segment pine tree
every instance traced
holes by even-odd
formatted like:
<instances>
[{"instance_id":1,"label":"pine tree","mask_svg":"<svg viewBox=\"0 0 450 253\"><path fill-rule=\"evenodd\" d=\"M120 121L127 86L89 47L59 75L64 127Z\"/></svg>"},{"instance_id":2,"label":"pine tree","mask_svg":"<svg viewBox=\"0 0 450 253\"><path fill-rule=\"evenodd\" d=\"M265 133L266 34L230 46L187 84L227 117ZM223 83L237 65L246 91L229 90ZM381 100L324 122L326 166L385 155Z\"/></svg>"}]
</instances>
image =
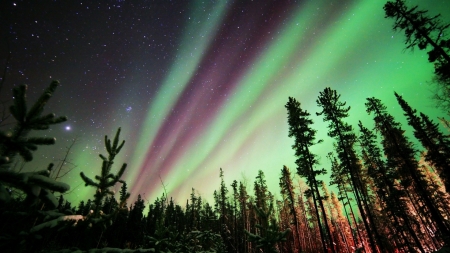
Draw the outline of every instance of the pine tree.
<instances>
[{"instance_id":1,"label":"pine tree","mask_svg":"<svg viewBox=\"0 0 450 253\"><path fill-rule=\"evenodd\" d=\"M390 18L395 19L394 30L404 30L406 38L406 49L412 49L417 46L420 50L425 50L431 48L428 52L428 61L434 65L435 73L434 81L435 87L433 98L438 106L450 113L450 39L446 33L450 25L442 22L439 15L429 16L426 10L418 10L418 6L410 8L407 7L404 0L396 0L387 2L384 7L386 18Z\"/></svg>"},{"instance_id":2,"label":"pine tree","mask_svg":"<svg viewBox=\"0 0 450 253\"><path fill-rule=\"evenodd\" d=\"M75 213L79 214L83 215L83 214L85 207L85 203L84 201L80 201L79 206L78 204L77 212Z\"/></svg>"},{"instance_id":3,"label":"pine tree","mask_svg":"<svg viewBox=\"0 0 450 253\"><path fill-rule=\"evenodd\" d=\"M425 157L425 161L431 164L436 169L445 185L447 192L450 191L450 142L449 138L439 131L439 127L438 124L432 122L425 114L421 113L420 117L416 115L417 111L411 108L407 102L399 95L395 93L398 102L402 108L408 121L408 124L414 128L414 135L422 144L427 150Z\"/></svg>"},{"instance_id":4,"label":"pine tree","mask_svg":"<svg viewBox=\"0 0 450 253\"><path fill-rule=\"evenodd\" d=\"M352 237L355 247L359 247L360 245L359 243L363 241L360 231L357 227L357 222L355 217L355 213L353 210L353 206L351 202L353 200L349 195L352 191L350 184L350 181L347 174L343 172L343 167L338 161L336 157L334 157L331 151L327 156L331 164L331 168L330 185L337 185L338 191L338 200L342 201L344 206L345 216L348 217L348 224L352 232ZM350 212L349 214L347 211L347 205Z\"/></svg>"},{"instance_id":5,"label":"pine tree","mask_svg":"<svg viewBox=\"0 0 450 253\"><path fill-rule=\"evenodd\" d=\"M333 209L332 216L333 218L334 216L336 229L339 231L341 238L341 244L345 245L345 251L347 252L351 252L351 248L355 248L356 245L353 242L352 230L347 219L344 215L342 211L342 206L337 196L334 192L331 192L331 202Z\"/></svg>"},{"instance_id":6,"label":"pine tree","mask_svg":"<svg viewBox=\"0 0 450 253\"><path fill-rule=\"evenodd\" d=\"M199 197L196 196L194 188L193 187L191 193L190 198L190 202L189 209L186 209L186 212L189 212L189 218L188 220L190 224L190 226L189 226L191 231L197 230L201 229L197 226L197 224L199 217L199 212L200 210L198 208Z\"/></svg>"},{"instance_id":7,"label":"pine tree","mask_svg":"<svg viewBox=\"0 0 450 253\"><path fill-rule=\"evenodd\" d=\"M134 204L130 210L127 223L127 229L128 231L127 235L127 240L135 247L142 245L143 241L143 232L144 228L143 219L143 212L145 208L145 204L143 199L142 199L140 194L139 194Z\"/></svg>"},{"instance_id":8,"label":"pine tree","mask_svg":"<svg viewBox=\"0 0 450 253\"><path fill-rule=\"evenodd\" d=\"M299 221L297 213L295 206L296 201L295 200L295 189L291 177L291 172L287 166L283 166L282 173L279 184L281 189L281 193L288 203L290 214L293 218L293 222L295 230L294 237L294 244L298 250L298 252L302 252L302 246L299 240L300 238L300 234Z\"/></svg>"},{"instance_id":9,"label":"pine tree","mask_svg":"<svg viewBox=\"0 0 450 253\"><path fill-rule=\"evenodd\" d=\"M364 187L361 182L359 176L361 168L354 147L356 140L356 136L353 132L352 126L342 121L348 116L350 106L347 107L345 102L340 102L340 97L335 90L328 87L321 93L316 101L319 107L322 107L322 111L315 114L324 116L324 120L329 122L328 129L329 127L328 136L335 138L337 142L336 149L339 158L345 170L343 172L349 175L351 180L351 184L354 189L353 191L356 198L356 202L360 212L360 214L369 238L370 246L373 252L377 252L376 246L373 233L376 233L368 222L370 215L367 211L368 207L364 208L364 205L362 193Z\"/></svg>"},{"instance_id":10,"label":"pine tree","mask_svg":"<svg viewBox=\"0 0 450 253\"><path fill-rule=\"evenodd\" d=\"M231 185L233 192L231 214L233 218L232 233L232 239L234 243L234 247L240 249L239 247L243 244L239 241L240 236L240 231L244 229L243 227L239 227L238 218L239 220L238 200L239 202L238 182L234 179Z\"/></svg>"},{"instance_id":11,"label":"pine tree","mask_svg":"<svg viewBox=\"0 0 450 253\"><path fill-rule=\"evenodd\" d=\"M384 6L386 17L395 19L394 30L400 29L405 31L406 40L405 44L407 49L414 48L416 45L420 50L424 50L431 45L431 49L428 53L430 62L435 64L435 73L440 79L445 81L450 86L450 39L445 38L445 31L450 25L450 24L443 24L439 15L431 17L427 15L428 11L422 10L417 10L418 6L411 8L407 7L404 0L397 0L395 1L388 1Z\"/></svg>"},{"instance_id":12,"label":"pine tree","mask_svg":"<svg viewBox=\"0 0 450 253\"><path fill-rule=\"evenodd\" d=\"M247 235L249 236L249 241L256 243L256 248L262 250L262 252L274 253L278 252L276 245L278 243L286 240L286 236L290 231L290 229L285 229L287 230L281 232L274 218L270 219L273 215L273 206L274 205L270 204L266 211L256 206L255 207L256 212L259 219L259 224L255 225L258 229L259 233L255 234L251 233L246 230Z\"/></svg>"},{"instance_id":13,"label":"pine tree","mask_svg":"<svg viewBox=\"0 0 450 253\"><path fill-rule=\"evenodd\" d=\"M398 173L398 179L408 195L410 193L409 189L414 189L418 198L423 202L424 206L429 211L422 217L429 216L437 228L439 234L444 238L448 236L449 232L446 222L430 196L430 194L427 190L428 186L423 174L420 172L418 163L415 157L416 153L412 143L403 135L404 131L399 123L395 121L393 117L386 112L386 107L382 104L380 100L372 97L367 99L366 106L368 114L374 114L375 127L383 137L382 143L387 160L387 165L397 169ZM420 250L424 253L423 247L419 243Z\"/></svg>"},{"instance_id":14,"label":"pine tree","mask_svg":"<svg viewBox=\"0 0 450 253\"><path fill-rule=\"evenodd\" d=\"M267 211L269 206L269 195L264 173L262 170L259 170L256 179L254 183L255 201L256 201L255 206L265 211Z\"/></svg>"},{"instance_id":15,"label":"pine tree","mask_svg":"<svg viewBox=\"0 0 450 253\"><path fill-rule=\"evenodd\" d=\"M380 201L383 214L388 220L381 225L385 227L387 223L390 231L391 241L395 241L400 245L405 245L409 251L413 251L412 246L414 242L418 244L420 243L415 231L411 223L411 219L408 211L407 204L404 200L406 198L406 194L395 186L396 172L394 167L389 167L382 158L381 150L378 146L375 134L367 128L365 128L360 121L358 125L360 130L359 142L361 146L362 156L365 165L368 169L368 175L373 179L374 189ZM413 238L413 242L409 238Z\"/></svg>"},{"instance_id":16,"label":"pine tree","mask_svg":"<svg viewBox=\"0 0 450 253\"><path fill-rule=\"evenodd\" d=\"M295 142L292 147L295 151L297 170L297 174L305 178L310 189L310 192L313 199L318 219L318 224L320 229L322 242L325 252L327 248L326 236L322 231L322 224L326 230L326 234L328 235L328 246L334 253L335 251L334 246L327 220L325 209L322 203L318 185L322 182L317 180L317 176L327 173L324 169L320 170L315 170L313 167L319 163L316 155L310 152L310 147L316 144L315 137L316 131L309 126L313 124L313 121L309 118L310 114L305 110L301 109L300 103L290 96L289 100L285 106L288 112L289 137L295 137ZM319 203L323 218L323 222L320 221L317 204ZM320 143L321 141L316 142Z\"/></svg>"},{"instance_id":17,"label":"pine tree","mask_svg":"<svg viewBox=\"0 0 450 253\"><path fill-rule=\"evenodd\" d=\"M121 187L119 201L119 207L122 208L127 208L127 201L130 196L130 194L127 190L127 183L125 182L123 182Z\"/></svg>"},{"instance_id":18,"label":"pine tree","mask_svg":"<svg viewBox=\"0 0 450 253\"><path fill-rule=\"evenodd\" d=\"M91 212L93 205L92 200L90 199L88 199L85 206L84 207L83 211L82 211L81 215L85 216L89 214Z\"/></svg>"},{"instance_id":19,"label":"pine tree","mask_svg":"<svg viewBox=\"0 0 450 253\"><path fill-rule=\"evenodd\" d=\"M228 190L225 184L223 171L221 167L220 170L220 174L219 176L221 180L221 184L219 192L219 202L220 212L221 222L223 226L225 223L225 219L227 219L227 207L228 197L227 199Z\"/></svg>"},{"instance_id":20,"label":"pine tree","mask_svg":"<svg viewBox=\"0 0 450 253\"><path fill-rule=\"evenodd\" d=\"M249 219L248 201L249 197L247 191L243 183L241 181L239 184L239 200L240 220L240 227L250 232ZM247 234L244 234L243 239L243 251L244 253L249 252L250 245L249 244L247 238Z\"/></svg>"}]
</instances>

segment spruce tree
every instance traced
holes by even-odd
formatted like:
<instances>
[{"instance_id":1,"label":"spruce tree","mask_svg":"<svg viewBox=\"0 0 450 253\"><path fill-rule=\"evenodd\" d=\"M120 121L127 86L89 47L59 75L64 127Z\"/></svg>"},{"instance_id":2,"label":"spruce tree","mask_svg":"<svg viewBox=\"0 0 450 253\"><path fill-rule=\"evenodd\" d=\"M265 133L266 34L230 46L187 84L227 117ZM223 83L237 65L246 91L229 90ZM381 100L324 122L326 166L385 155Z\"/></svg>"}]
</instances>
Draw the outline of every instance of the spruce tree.
<instances>
[{"instance_id":1,"label":"spruce tree","mask_svg":"<svg viewBox=\"0 0 450 253\"><path fill-rule=\"evenodd\" d=\"M295 98L289 97L289 100L285 106L288 112L289 137L294 137L295 141L292 147L295 151L297 170L297 174L305 178L309 187L315 208L323 246L324 253L326 252L328 247L335 252L334 246L329 227L327 222L325 209L321 200L318 185L320 183L317 176L327 173L324 169L320 170L315 170L314 168L319 162L315 154L311 153L310 149L316 142L315 137L316 131L310 127L314 123L309 117L310 115L307 111L302 109L300 103ZM319 210L317 203L319 203L320 209L324 218L322 222L320 221ZM326 234L323 233L322 226L327 230ZM327 245L326 240L328 240L328 246ZM328 239L325 238L328 234Z\"/></svg>"},{"instance_id":2,"label":"spruce tree","mask_svg":"<svg viewBox=\"0 0 450 253\"><path fill-rule=\"evenodd\" d=\"M421 143L425 147L427 151L425 155L425 161L429 163L436 169L445 185L447 192L450 192L450 142L449 138L439 131L439 127L438 124L432 122L429 117L422 113L418 116L416 110L411 108L407 102L399 95L395 93L398 102L402 108L410 126L414 127L414 135Z\"/></svg>"},{"instance_id":3,"label":"spruce tree","mask_svg":"<svg viewBox=\"0 0 450 253\"><path fill-rule=\"evenodd\" d=\"M387 160L388 167L396 168L398 172L398 177L396 178L408 193L410 193L409 189L415 189L417 196L423 202L425 208L429 211L425 215L430 217L437 229L441 239L446 238L450 233L444 218L436 206L427 190L428 186L423 174L420 172L418 163L415 157L416 151L412 144L404 134L404 131L401 127L400 123L396 122L392 116L388 114L385 107L380 100L372 97L367 99L366 106L367 112L374 115L375 127L383 137L382 143ZM419 243L420 250L423 252L425 251Z\"/></svg>"},{"instance_id":4,"label":"spruce tree","mask_svg":"<svg viewBox=\"0 0 450 253\"><path fill-rule=\"evenodd\" d=\"M120 190L119 205L120 208L127 208L127 201L130 196L130 194L127 190L127 183L125 182L123 182Z\"/></svg>"},{"instance_id":5,"label":"spruce tree","mask_svg":"<svg viewBox=\"0 0 450 253\"><path fill-rule=\"evenodd\" d=\"M227 220L227 207L228 197L227 199L228 190L225 184L223 171L221 167L220 170L220 174L219 176L221 180L221 184L219 192L219 198L220 214L222 227L225 223L226 218Z\"/></svg>"},{"instance_id":6,"label":"spruce tree","mask_svg":"<svg viewBox=\"0 0 450 253\"><path fill-rule=\"evenodd\" d=\"M267 211L270 204L269 203L269 194L265 178L264 172L261 170L259 170L256 179L254 183L254 187L256 206L257 207L265 211Z\"/></svg>"},{"instance_id":7,"label":"spruce tree","mask_svg":"<svg viewBox=\"0 0 450 253\"><path fill-rule=\"evenodd\" d=\"M383 226L387 223L390 230L390 241L395 241L400 245L405 245L409 251L413 251L412 245L415 244L419 245L420 241L411 223L411 219L405 202L406 194L395 186L396 174L395 167L389 167L382 158L382 152L378 145L375 134L370 130L362 125L360 120L358 124L360 132L359 141L361 148L362 156L364 164L368 169L368 175L373 179L374 189L381 203L382 212L388 220L387 222L380 225ZM410 240L412 236L413 241Z\"/></svg>"},{"instance_id":8,"label":"spruce tree","mask_svg":"<svg viewBox=\"0 0 450 253\"><path fill-rule=\"evenodd\" d=\"M23 85L13 88L13 95L14 101L9 111L16 121L14 128L9 131L0 131L0 204L4 204L10 201L11 197L7 188L11 187L20 190L26 194L25 202L29 205L36 205L40 199L49 206L55 208L59 204L52 192L64 192L69 190L69 185L49 178L53 165L52 163L45 169L40 171L20 173L10 169L18 153L23 158L25 162L29 162L33 160L33 156L32 152L37 150L39 145L53 145L56 140L51 137L28 137L31 131L47 130L52 125L62 123L68 119L65 117L56 117L54 113L43 114L44 108L60 83L54 80L50 84L28 111L26 95L27 86Z\"/></svg>"},{"instance_id":9,"label":"spruce tree","mask_svg":"<svg viewBox=\"0 0 450 253\"><path fill-rule=\"evenodd\" d=\"M125 171L127 165L124 163L118 172L115 176L111 171L114 160L116 156L121 150L125 142L126 141L122 141L119 146L120 127L119 128L112 143L105 134L105 143L106 149L108 153L108 158L101 154L99 156L103 161L102 163L101 174L95 177L96 182L88 177L82 172L79 174L85 183L86 186L92 186L96 188L94 204L95 204L94 217L100 217L101 205L104 198L109 195L114 195L114 193L110 188L114 186L119 182L124 183L124 181L120 179Z\"/></svg>"},{"instance_id":10,"label":"spruce tree","mask_svg":"<svg viewBox=\"0 0 450 253\"><path fill-rule=\"evenodd\" d=\"M238 218L239 220L239 214L238 205L239 199L238 184L237 180L233 180L231 186L233 190L232 206L232 210L231 214L233 218L232 232L233 234L232 239L234 242L235 247L239 250L242 250L239 248L242 244L240 240L242 237L240 236L240 232L244 229L243 227L239 227Z\"/></svg>"},{"instance_id":11,"label":"spruce tree","mask_svg":"<svg viewBox=\"0 0 450 253\"><path fill-rule=\"evenodd\" d=\"M449 28L450 24L443 24L440 19L440 15L432 16L427 15L428 11L422 10L417 10L418 6L410 8L407 7L404 0L397 0L395 1L388 1L384 6L386 17L395 19L394 30L404 30L406 39L406 48L411 49L417 46L420 50L424 50L431 46L431 51L428 51L428 61L435 64L435 73L440 79L445 81L450 86L450 39L445 37L445 31Z\"/></svg>"},{"instance_id":12,"label":"spruce tree","mask_svg":"<svg viewBox=\"0 0 450 253\"><path fill-rule=\"evenodd\" d=\"M127 237L128 241L132 244L133 247L137 247L143 244L143 239L144 226L143 219L143 212L145 208L145 204L140 194L139 194L136 201L135 200L134 204L130 210L127 223Z\"/></svg>"},{"instance_id":13,"label":"spruce tree","mask_svg":"<svg viewBox=\"0 0 450 253\"><path fill-rule=\"evenodd\" d=\"M328 136L335 138L337 142L336 149L339 158L345 170L342 172L349 175L351 180L351 184L354 189L354 194L356 198L356 202L360 212L361 217L368 235L370 246L373 252L377 252L373 233L376 233L368 222L368 218L371 218L367 210L368 207L364 207L362 192L364 189L359 177L361 168L354 147L356 140L356 136L353 132L352 126L342 120L348 117L350 106L347 107L345 102L340 101L340 96L336 91L328 87L322 92L321 91L318 98L316 101L318 106L322 108L321 112L317 113L318 116L323 115L324 119L322 120L329 122L328 129L329 127Z\"/></svg>"},{"instance_id":14,"label":"spruce tree","mask_svg":"<svg viewBox=\"0 0 450 253\"><path fill-rule=\"evenodd\" d=\"M246 189L245 185L241 182L239 182L239 200L240 220L240 227L244 228L245 230L250 231L249 220L249 207L248 209L249 204L248 202L249 196ZM244 234L243 239L243 252L249 252L250 250L250 245L247 241L247 234Z\"/></svg>"},{"instance_id":15,"label":"spruce tree","mask_svg":"<svg viewBox=\"0 0 450 253\"><path fill-rule=\"evenodd\" d=\"M298 252L302 252L302 246L300 242L300 234L299 221L295 205L296 203L295 189L292 181L290 169L286 166L283 166L282 173L279 184L283 198L285 198L288 204L289 208L290 214L293 218L293 222L295 230L294 237L294 245L298 248Z\"/></svg>"},{"instance_id":16,"label":"spruce tree","mask_svg":"<svg viewBox=\"0 0 450 253\"><path fill-rule=\"evenodd\" d=\"M80 202L78 206L77 211L76 213L82 215L83 215L83 212L85 207L85 203L84 201L80 201Z\"/></svg>"},{"instance_id":17,"label":"spruce tree","mask_svg":"<svg viewBox=\"0 0 450 253\"><path fill-rule=\"evenodd\" d=\"M351 248L356 246L353 242L352 230L350 226L349 225L348 219L344 215L342 211L342 207L341 203L338 199L337 195L333 192L332 191L330 196L333 212L333 216L335 220L335 225L341 236L341 244L345 245L345 251L347 252L351 252Z\"/></svg>"},{"instance_id":18,"label":"spruce tree","mask_svg":"<svg viewBox=\"0 0 450 253\"><path fill-rule=\"evenodd\" d=\"M345 216L348 217L348 224L352 231L352 238L355 246L358 246L361 241L363 240L359 229L357 228L358 224L356 220L355 212L353 210L353 206L351 202L353 200L349 195L352 191L347 173L344 173L343 167L334 156L331 151L327 156L331 164L331 168L330 185L337 185L338 191L338 199L342 202L344 206ZM347 212L347 205L350 213Z\"/></svg>"},{"instance_id":19,"label":"spruce tree","mask_svg":"<svg viewBox=\"0 0 450 253\"><path fill-rule=\"evenodd\" d=\"M249 241L256 243L256 248L268 253L278 253L277 246L276 248L277 243L281 242L286 240L286 235L292 230L288 229L284 231L280 231L279 227L275 219L271 218L273 215L273 204L270 204L266 210L264 210L256 206L255 207L256 212L259 219L259 223L256 226L259 232L255 234L251 233L246 230L246 232L249 238Z\"/></svg>"}]
</instances>

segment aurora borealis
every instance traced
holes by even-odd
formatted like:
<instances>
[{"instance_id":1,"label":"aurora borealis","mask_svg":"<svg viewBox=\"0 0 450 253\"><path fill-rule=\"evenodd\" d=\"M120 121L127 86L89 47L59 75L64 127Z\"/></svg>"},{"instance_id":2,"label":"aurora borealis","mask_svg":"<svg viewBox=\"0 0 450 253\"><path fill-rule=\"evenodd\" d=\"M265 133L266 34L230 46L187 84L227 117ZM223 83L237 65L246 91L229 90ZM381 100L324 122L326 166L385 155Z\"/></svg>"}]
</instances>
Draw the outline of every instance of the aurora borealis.
<instances>
[{"instance_id":1,"label":"aurora borealis","mask_svg":"<svg viewBox=\"0 0 450 253\"><path fill-rule=\"evenodd\" d=\"M52 129L48 134L57 137L56 146L40 148L33 162L25 167L31 170L62 158L74 137L78 138L68 158L76 167L62 179L70 184L73 190L66 198L73 201L92 197L93 189L85 188L79 175L80 171L93 178L102 166L97 154L104 153L103 135L113 136L118 127L122 128L121 138L127 141L116 162L116 171L124 161L129 165L123 179L127 182L133 199L139 194L151 202L165 191L178 202L184 203L193 188L204 198L211 199L213 191L219 187L219 168L223 168L228 186L234 179L245 181L250 189L259 169L264 171L270 190L277 195L280 172L284 164L294 170L293 140L289 139L285 105L289 96L295 97L312 115L319 136L325 142L313 148L323 159L332 149L332 142L326 135L326 125L315 114L318 110L315 101L320 91L329 86L339 92L343 100L352 107L349 121L355 125L359 119L367 126L373 125L364 108L365 98L374 96L382 100L399 121L405 122L393 95L395 90L413 107L434 118L446 115L435 107L431 99L432 65L428 63L426 51L405 51L403 33L392 31L393 20L385 19L382 7L386 1L273 1L138 1L124 0L91 2L73 1L1 1L2 16L0 56L3 70L8 49L5 37L9 40L11 57L1 98L10 101L10 88L27 82L30 102L54 79L62 82L47 110L69 117L69 121ZM450 10L449 1L407 1L408 5L417 5L433 14L443 13L445 21L450 21L444 10Z\"/></svg>"}]
</instances>

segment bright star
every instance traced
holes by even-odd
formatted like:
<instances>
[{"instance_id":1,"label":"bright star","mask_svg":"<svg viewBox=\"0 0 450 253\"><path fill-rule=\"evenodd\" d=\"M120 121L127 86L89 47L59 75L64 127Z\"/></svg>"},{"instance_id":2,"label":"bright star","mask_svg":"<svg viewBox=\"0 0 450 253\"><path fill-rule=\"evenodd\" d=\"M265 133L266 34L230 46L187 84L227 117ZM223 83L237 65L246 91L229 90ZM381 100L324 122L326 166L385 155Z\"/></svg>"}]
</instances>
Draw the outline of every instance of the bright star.
<instances>
[{"instance_id":1,"label":"bright star","mask_svg":"<svg viewBox=\"0 0 450 253\"><path fill-rule=\"evenodd\" d=\"M71 129L71 127L70 126L66 126L65 129L66 131L70 131Z\"/></svg>"}]
</instances>

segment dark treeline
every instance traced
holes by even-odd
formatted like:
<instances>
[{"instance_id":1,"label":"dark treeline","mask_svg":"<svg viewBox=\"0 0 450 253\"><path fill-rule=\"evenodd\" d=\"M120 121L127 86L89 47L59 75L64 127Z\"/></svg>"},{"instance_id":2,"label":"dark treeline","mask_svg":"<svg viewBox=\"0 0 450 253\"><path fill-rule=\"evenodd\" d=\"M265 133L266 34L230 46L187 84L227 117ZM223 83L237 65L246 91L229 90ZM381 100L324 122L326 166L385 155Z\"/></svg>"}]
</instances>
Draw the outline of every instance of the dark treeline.
<instances>
[{"instance_id":1,"label":"dark treeline","mask_svg":"<svg viewBox=\"0 0 450 253\"><path fill-rule=\"evenodd\" d=\"M449 239L450 198L447 192L450 150L450 139L424 114L418 114L399 94L395 95L404 112L415 137L423 146L422 151L415 148L403 129L378 98L367 98L366 111L374 117L373 127L369 128L358 122L358 133L346 122L350 109L335 90L326 87L316 100L324 120L329 122L328 135L335 140L334 150L329 152L330 168L318 168L317 156L309 148L318 143L310 116L293 97L286 104L289 127L288 135L293 138L297 165L296 172L303 180L294 184L294 176L287 166L281 168L279 182L281 199L276 200L273 193L268 190L264 173L260 170L251 187L235 180L229 186L224 182L222 168L220 172L221 182L214 194L214 204L209 204L193 190L190 197L182 207L164 195L149 205L146 213L144 200L140 197L133 203L128 203L127 183L120 179L127 166L122 164L117 174L111 173L114 159L125 143L120 141L120 128L113 140L105 136L105 144L108 156L100 155L103 162L99 175L91 179L80 173L86 185L97 188L92 200L81 201L78 206L73 206L61 196L57 199L52 196L55 191L64 192L69 188L48 176L48 170L31 173L1 170L2 182L7 195L1 195L7 205L2 205L1 244L12 252L51 251L75 249L85 250L106 247L111 250L126 249L153 252L357 252L430 252L441 248ZM3 143L2 156L14 156L13 145L27 145L44 143L31 138L14 140L15 132ZM324 181L317 179L328 171L335 192L330 192ZM110 188L117 184L122 184L117 200ZM26 160L26 151L15 151ZM11 162L3 159L5 166ZM23 137L24 130L19 135Z\"/></svg>"},{"instance_id":2,"label":"dark treeline","mask_svg":"<svg viewBox=\"0 0 450 253\"><path fill-rule=\"evenodd\" d=\"M26 99L26 86L19 86L13 89L14 100L9 112L16 122L12 129L0 132L0 247L3 252L253 252L348 252L450 252L450 139L432 119L410 107L404 97L393 93L404 115L391 115L380 99L372 97L366 99L365 108L374 121L353 126L347 122L352 111L336 90L327 87L319 93L316 102L319 109L318 115L328 124L328 137L334 141L334 148L328 152L329 167L320 167L318 155L312 152L312 147L323 142L316 139L316 130L309 114L295 98L289 97L286 105L288 126L287 135L292 138L297 167L292 169L285 166L266 169L279 170L279 200L267 187L264 173L261 169L251 186L235 180L228 186L220 169L220 182L213 194L214 203L207 203L193 188L189 199L179 204L165 194L146 205L140 194L135 202L130 201L127 183L121 179L127 164L115 168L114 159L126 144L120 138L120 128L112 140L105 135L106 155L100 154L101 168L93 179L80 172L86 187L95 187L95 196L74 206L62 196L71 188L52 174L53 163L43 170L32 172L23 172L17 161L29 162L33 160L33 152L41 145L51 145L56 141L49 137L29 137L36 130L47 130L51 125L63 122L67 118L43 113L44 107L57 88L59 82L53 82L32 106L28 107ZM394 29L405 30L407 48L431 49L429 61L434 63L438 93L434 94L439 106L448 111L449 61L450 43L442 35L447 26L441 24L437 16L429 18L424 11L406 7L403 0L385 4L386 17L395 19ZM399 122L403 116L412 130L409 134ZM112 188L120 185L120 191L117 197Z\"/></svg>"}]
</instances>

